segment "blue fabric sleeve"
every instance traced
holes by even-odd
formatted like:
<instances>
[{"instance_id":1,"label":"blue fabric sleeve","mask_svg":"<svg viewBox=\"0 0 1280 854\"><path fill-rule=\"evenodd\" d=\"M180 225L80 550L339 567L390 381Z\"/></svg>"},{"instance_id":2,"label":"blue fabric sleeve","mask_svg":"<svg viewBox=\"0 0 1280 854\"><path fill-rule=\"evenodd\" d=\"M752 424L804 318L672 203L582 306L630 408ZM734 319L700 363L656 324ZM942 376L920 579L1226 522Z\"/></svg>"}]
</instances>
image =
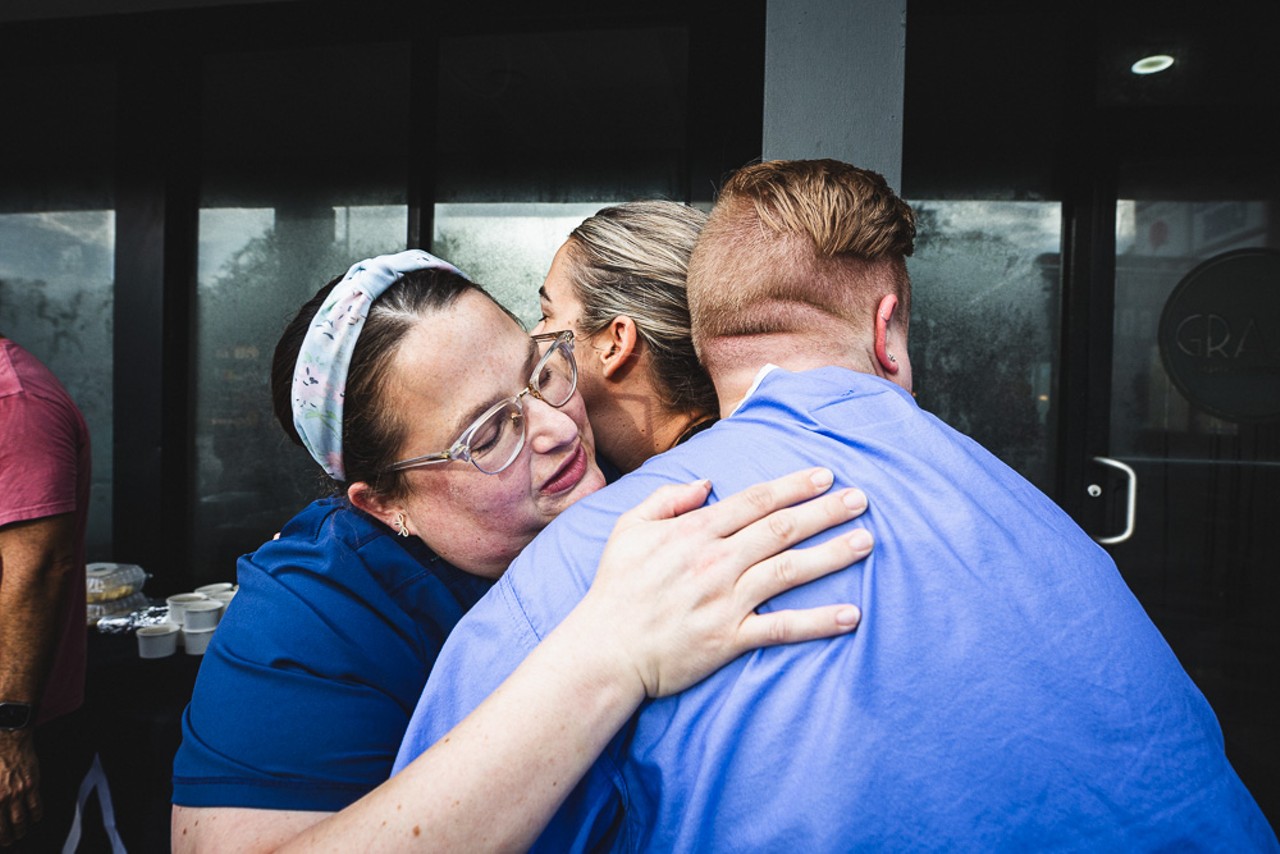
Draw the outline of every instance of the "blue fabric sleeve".
<instances>
[{"instance_id":1,"label":"blue fabric sleeve","mask_svg":"<svg viewBox=\"0 0 1280 854\"><path fill-rule=\"evenodd\" d=\"M396 774L462 720L507 678L540 641L513 599L509 584L504 578L473 608L453 632L454 642L446 642L409 723L394 764Z\"/></svg>"},{"instance_id":2,"label":"blue fabric sleeve","mask_svg":"<svg viewBox=\"0 0 1280 854\"><path fill-rule=\"evenodd\" d=\"M426 565L388 534L351 511L312 506L275 541L240 561L240 589L213 637L183 721L183 741L174 765L174 803L185 806L333 811L347 806L387 778L409 716L445 636L479 592L467 594L467 583L452 567Z\"/></svg>"},{"instance_id":3,"label":"blue fabric sleeve","mask_svg":"<svg viewBox=\"0 0 1280 854\"><path fill-rule=\"evenodd\" d=\"M680 479L635 473L567 510L525 549L490 593L467 614L446 643L412 719L395 765L397 771L417 757L479 705L525 658L583 597L594 576L600 555L619 514L649 495L658 485ZM614 761L627 737L625 731L614 740L567 799L535 846L535 850L555 851L582 850L615 844L626 826L622 820L626 797L622 777ZM552 573L559 583L547 587L541 580Z\"/></svg>"},{"instance_id":4,"label":"blue fabric sleeve","mask_svg":"<svg viewBox=\"0 0 1280 854\"><path fill-rule=\"evenodd\" d=\"M173 802L186 806L233 806L303 810L337 810L354 801L387 776L395 738L386 735L403 731L409 711L375 677L384 662L398 661L410 673L422 673L423 661L380 626L364 620L335 629L334 620L343 621L343 613L324 613L329 607L325 594L308 593L306 584L274 593L269 610L252 608L239 593L230 610L240 610L255 628L248 644L242 642L247 633L219 628L205 659L192 701L183 717L184 740L175 765ZM395 675L393 683L403 683L405 676ZM381 650L376 658L364 650Z\"/></svg>"}]
</instances>

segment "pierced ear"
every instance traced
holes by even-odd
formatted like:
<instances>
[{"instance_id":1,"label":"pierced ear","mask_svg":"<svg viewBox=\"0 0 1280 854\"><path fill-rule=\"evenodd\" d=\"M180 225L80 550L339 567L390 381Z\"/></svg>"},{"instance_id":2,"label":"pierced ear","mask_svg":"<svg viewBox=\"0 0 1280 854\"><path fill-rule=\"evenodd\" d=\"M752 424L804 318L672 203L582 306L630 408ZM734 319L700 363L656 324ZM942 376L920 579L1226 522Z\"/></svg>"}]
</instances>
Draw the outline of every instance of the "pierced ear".
<instances>
[{"instance_id":1,"label":"pierced ear","mask_svg":"<svg viewBox=\"0 0 1280 854\"><path fill-rule=\"evenodd\" d=\"M896 357L888 349L887 343L898 305L898 300L895 295L889 294L882 298L876 308L874 349L876 358L883 370L888 374L893 375L898 373L899 367Z\"/></svg>"},{"instance_id":2,"label":"pierced ear","mask_svg":"<svg viewBox=\"0 0 1280 854\"><path fill-rule=\"evenodd\" d=\"M374 517L393 530L397 530L397 515L403 512L399 506L381 499L367 483L362 481L358 481L348 486L348 499L352 505Z\"/></svg>"},{"instance_id":3,"label":"pierced ear","mask_svg":"<svg viewBox=\"0 0 1280 854\"><path fill-rule=\"evenodd\" d=\"M634 320L628 316L619 315L599 334L603 339L603 347L597 347L602 365L602 374L606 379L610 378L628 362L637 349L639 338Z\"/></svg>"}]
</instances>

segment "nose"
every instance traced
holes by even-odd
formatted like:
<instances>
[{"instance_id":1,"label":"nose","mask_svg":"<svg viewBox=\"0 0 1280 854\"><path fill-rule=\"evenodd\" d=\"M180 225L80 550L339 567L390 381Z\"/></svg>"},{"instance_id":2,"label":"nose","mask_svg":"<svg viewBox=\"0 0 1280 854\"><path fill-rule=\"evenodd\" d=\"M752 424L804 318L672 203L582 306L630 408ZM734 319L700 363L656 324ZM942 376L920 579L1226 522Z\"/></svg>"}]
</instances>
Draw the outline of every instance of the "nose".
<instances>
[{"instance_id":1,"label":"nose","mask_svg":"<svg viewBox=\"0 0 1280 854\"><path fill-rule=\"evenodd\" d=\"M581 408L580 400L576 394L559 410L529 394L523 400L526 421L527 439L533 452L538 453L551 453L578 439L579 426L570 413Z\"/></svg>"}]
</instances>

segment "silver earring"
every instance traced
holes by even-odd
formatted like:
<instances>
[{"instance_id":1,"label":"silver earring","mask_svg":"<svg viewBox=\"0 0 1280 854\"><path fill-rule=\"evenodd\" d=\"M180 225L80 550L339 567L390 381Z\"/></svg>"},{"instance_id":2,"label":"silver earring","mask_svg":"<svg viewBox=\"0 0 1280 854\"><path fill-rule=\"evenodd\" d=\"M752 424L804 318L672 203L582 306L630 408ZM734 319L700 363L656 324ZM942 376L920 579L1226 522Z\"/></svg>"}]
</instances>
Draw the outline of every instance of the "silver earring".
<instances>
[{"instance_id":1,"label":"silver earring","mask_svg":"<svg viewBox=\"0 0 1280 854\"><path fill-rule=\"evenodd\" d=\"M896 363L896 357L889 353L888 358L890 362Z\"/></svg>"},{"instance_id":2,"label":"silver earring","mask_svg":"<svg viewBox=\"0 0 1280 854\"><path fill-rule=\"evenodd\" d=\"M402 537L408 537L409 533L406 526L406 520L403 513L398 513L396 517L396 522L398 529L398 535Z\"/></svg>"}]
</instances>

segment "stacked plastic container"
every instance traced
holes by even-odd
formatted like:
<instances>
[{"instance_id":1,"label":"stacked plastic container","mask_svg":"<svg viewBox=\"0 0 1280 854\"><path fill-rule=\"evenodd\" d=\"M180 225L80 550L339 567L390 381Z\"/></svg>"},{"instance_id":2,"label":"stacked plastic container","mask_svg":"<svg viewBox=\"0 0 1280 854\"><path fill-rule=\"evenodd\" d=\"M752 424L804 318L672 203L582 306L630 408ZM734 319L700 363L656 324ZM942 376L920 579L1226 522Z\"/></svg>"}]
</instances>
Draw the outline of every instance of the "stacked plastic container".
<instances>
[{"instance_id":1,"label":"stacked plastic container","mask_svg":"<svg viewBox=\"0 0 1280 854\"><path fill-rule=\"evenodd\" d=\"M147 606L149 602L142 589L148 575L141 567L131 564L100 562L88 564L86 568L86 615L89 626L95 625L103 617L127 614Z\"/></svg>"},{"instance_id":2,"label":"stacked plastic container","mask_svg":"<svg viewBox=\"0 0 1280 854\"><path fill-rule=\"evenodd\" d=\"M138 565L114 563L93 563L86 567L87 616L89 623L108 633L135 631L141 658L159 658L173 655L180 646L190 655L203 655L224 611L236 594L237 586L229 581L201 586L193 591L169 596L163 606L154 606L142 588L148 576Z\"/></svg>"}]
</instances>

